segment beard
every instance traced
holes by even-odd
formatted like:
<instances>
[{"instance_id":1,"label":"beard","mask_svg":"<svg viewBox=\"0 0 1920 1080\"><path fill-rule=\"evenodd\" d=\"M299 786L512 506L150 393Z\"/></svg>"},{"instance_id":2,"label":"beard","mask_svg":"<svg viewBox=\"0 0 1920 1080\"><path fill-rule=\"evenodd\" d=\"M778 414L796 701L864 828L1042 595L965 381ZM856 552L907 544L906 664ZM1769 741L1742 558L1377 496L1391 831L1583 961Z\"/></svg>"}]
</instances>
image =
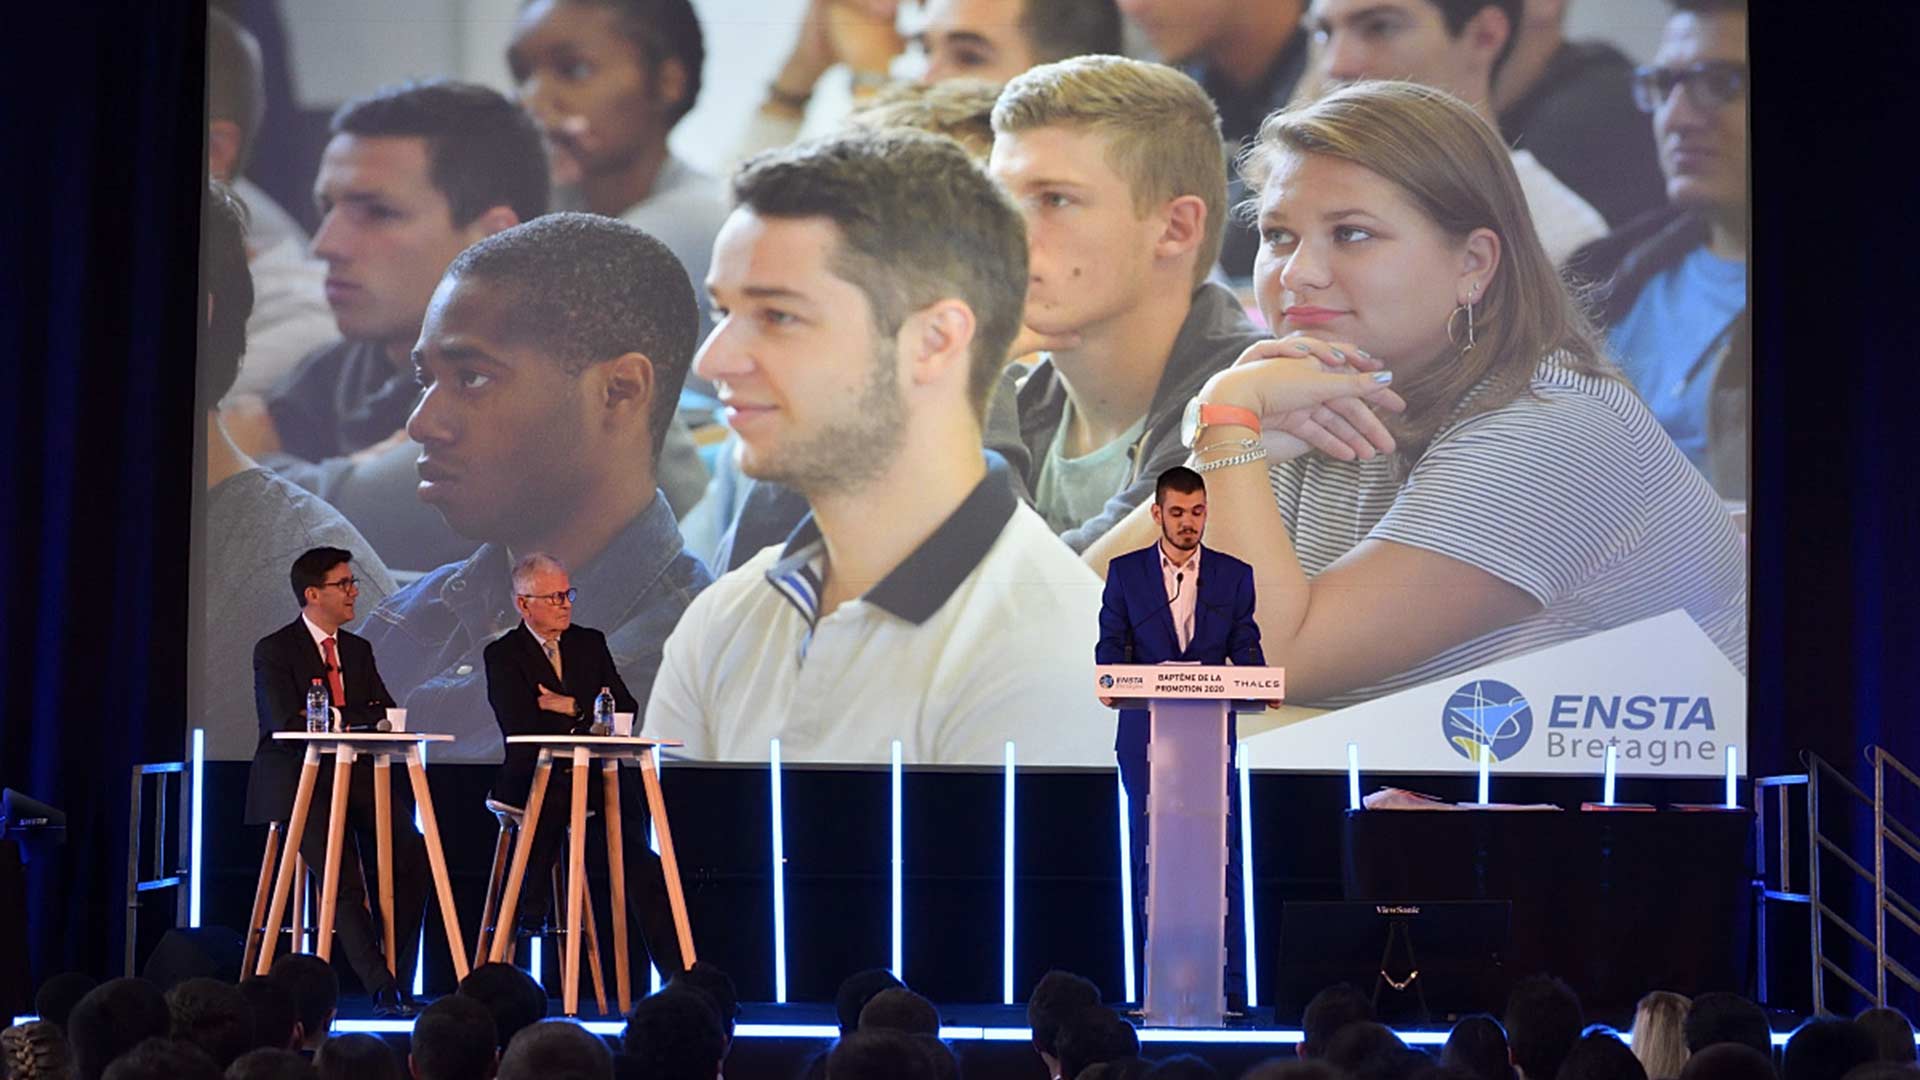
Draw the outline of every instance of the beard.
<instances>
[{"instance_id":1,"label":"beard","mask_svg":"<svg viewBox=\"0 0 1920 1080\"><path fill-rule=\"evenodd\" d=\"M1201 535L1198 531L1188 534L1177 532L1173 529L1163 525L1162 532L1166 543L1177 550L1190 551L1198 547L1201 541Z\"/></svg>"},{"instance_id":2,"label":"beard","mask_svg":"<svg viewBox=\"0 0 1920 1080\"><path fill-rule=\"evenodd\" d=\"M892 466L906 438L907 408L900 390L891 341L885 339L871 358L868 378L857 398L819 429L779 449L778 460L748 467L743 458L742 471L753 478L786 485L811 498L834 495L863 486L879 478Z\"/></svg>"}]
</instances>

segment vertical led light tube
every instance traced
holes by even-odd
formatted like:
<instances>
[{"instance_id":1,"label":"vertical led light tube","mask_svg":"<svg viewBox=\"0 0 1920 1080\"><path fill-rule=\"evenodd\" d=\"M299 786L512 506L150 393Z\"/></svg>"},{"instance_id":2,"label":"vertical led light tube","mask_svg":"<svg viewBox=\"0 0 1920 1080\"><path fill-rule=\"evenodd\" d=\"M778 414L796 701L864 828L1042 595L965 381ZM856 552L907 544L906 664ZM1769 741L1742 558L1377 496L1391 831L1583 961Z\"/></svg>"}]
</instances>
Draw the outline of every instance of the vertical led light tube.
<instances>
[{"instance_id":1,"label":"vertical led light tube","mask_svg":"<svg viewBox=\"0 0 1920 1080\"><path fill-rule=\"evenodd\" d=\"M902 785L902 742L895 738L891 744L891 853L890 886L891 942L892 974L904 983L903 964L903 928L902 924L903 888Z\"/></svg>"},{"instance_id":2,"label":"vertical led light tube","mask_svg":"<svg viewBox=\"0 0 1920 1080\"><path fill-rule=\"evenodd\" d=\"M1248 748L1243 743L1239 748L1239 794L1240 802L1239 827L1242 852L1242 894L1244 941L1244 965L1248 1008L1259 1004L1256 958L1258 954L1255 916L1252 826L1252 810L1250 798L1250 764Z\"/></svg>"},{"instance_id":3,"label":"vertical led light tube","mask_svg":"<svg viewBox=\"0 0 1920 1080\"><path fill-rule=\"evenodd\" d=\"M1014 968L1015 907L1014 896L1015 854L1015 781L1016 749L1013 740L1005 742L1004 761L1003 832L1003 969L1003 1004L1015 1005Z\"/></svg>"},{"instance_id":4,"label":"vertical led light tube","mask_svg":"<svg viewBox=\"0 0 1920 1080\"><path fill-rule=\"evenodd\" d=\"M1134 915L1132 899L1133 888L1131 858L1131 829L1129 801L1123 778L1116 770L1116 784L1118 795L1118 822L1123 969L1125 1001L1139 1002L1136 992L1135 937Z\"/></svg>"},{"instance_id":5,"label":"vertical led light tube","mask_svg":"<svg viewBox=\"0 0 1920 1080\"><path fill-rule=\"evenodd\" d=\"M195 727L191 737L191 790L188 885L189 902L188 927L195 928L201 927L202 895L202 837L203 825L205 732L204 728Z\"/></svg>"},{"instance_id":6,"label":"vertical led light tube","mask_svg":"<svg viewBox=\"0 0 1920 1080\"><path fill-rule=\"evenodd\" d=\"M1726 750L1725 807L1729 809L1738 809L1737 782L1738 770L1737 766L1738 746L1728 746Z\"/></svg>"},{"instance_id":7,"label":"vertical led light tube","mask_svg":"<svg viewBox=\"0 0 1920 1080\"><path fill-rule=\"evenodd\" d=\"M775 1003L787 1003L787 966L784 867L784 829L780 740L776 737L770 741L770 783L774 942Z\"/></svg>"},{"instance_id":8,"label":"vertical led light tube","mask_svg":"<svg viewBox=\"0 0 1920 1080\"><path fill-rule=\"evenodd\" d=\"M1347 747L1348 771L1348 782L1350 810L1360 810L1362 805L1360 792L1358 747L1356 742L1348 742Z\"/></svg>"},{"instance_id":9,"label":"vertical led light tube","mask_svg":"<svg viewBox=\"0 0 1920 1080\"><path fill-rule=\"evenodd\" d=\"M1609 744L1606 748L1604 762L1603 787L1603 805L1611 806L1615 804L1616 781L1617 745Z\"/></svg>"},{"instance_id":10,"label":"vertical led light tube","mask_svg":"<svg viewBox=\"0 0 1920 1080\"><path fill-rule=\"evenodd\" d=\"M1479 749L1478 780L1478 802L1483 805L1490 803L1490 764L1492 756L1491 747L1482 745Z\"/></svg>"}]
</instances>

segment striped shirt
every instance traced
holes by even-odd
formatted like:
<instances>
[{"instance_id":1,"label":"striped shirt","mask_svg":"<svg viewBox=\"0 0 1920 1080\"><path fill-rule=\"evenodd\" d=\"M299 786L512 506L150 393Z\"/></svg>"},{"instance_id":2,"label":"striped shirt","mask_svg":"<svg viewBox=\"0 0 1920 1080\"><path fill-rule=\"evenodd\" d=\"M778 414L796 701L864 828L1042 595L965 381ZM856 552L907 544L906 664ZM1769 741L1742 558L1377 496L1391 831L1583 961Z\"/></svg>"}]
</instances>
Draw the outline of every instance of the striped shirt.
<instances>
[{"instance_id":1,"label":"striped shirt","mask_svg":"<svg viewBox=\"0 0 1920 1080\"><path fill-rule=\"evenodd\" d=\"M1352 704L1677 609L1684 609L1737 668L1746 670L1747 588L1745 548L1719 498L1625 382L1574 373L1550 357L1536 371L1528 394L1443 429L1403 479L1395 478L1389 458L1348 463L1311 453L1271 467L1270 483L1305 574L1314 577L1365 539L1387 540L1448 556L1523 590L1541 604L1540 612L1444 650L1412 668L1369 686L1305 704L1330 707Z\"/></svg>"}]
</instances>

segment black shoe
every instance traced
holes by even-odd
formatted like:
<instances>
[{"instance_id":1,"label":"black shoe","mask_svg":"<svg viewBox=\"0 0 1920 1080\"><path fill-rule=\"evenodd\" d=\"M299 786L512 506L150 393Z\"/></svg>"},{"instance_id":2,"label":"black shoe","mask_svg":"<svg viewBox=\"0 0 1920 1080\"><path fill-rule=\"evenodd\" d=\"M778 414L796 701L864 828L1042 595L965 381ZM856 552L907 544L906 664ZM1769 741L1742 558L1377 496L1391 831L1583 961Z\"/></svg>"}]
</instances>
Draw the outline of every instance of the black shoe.
<instances>
[{"instance_id":1,"label":"black shoe","mask_svg":"<svg viewBox=\"0 0 1920 1080\"><path fill-rule=\"evenodd\" d=\"M406 1019L415 1015L415 1010L410 1002L402 1000L395 986L390 985L375 992L373 996L374 1014L381 1019Z\"/></svg>"}]
</instances>

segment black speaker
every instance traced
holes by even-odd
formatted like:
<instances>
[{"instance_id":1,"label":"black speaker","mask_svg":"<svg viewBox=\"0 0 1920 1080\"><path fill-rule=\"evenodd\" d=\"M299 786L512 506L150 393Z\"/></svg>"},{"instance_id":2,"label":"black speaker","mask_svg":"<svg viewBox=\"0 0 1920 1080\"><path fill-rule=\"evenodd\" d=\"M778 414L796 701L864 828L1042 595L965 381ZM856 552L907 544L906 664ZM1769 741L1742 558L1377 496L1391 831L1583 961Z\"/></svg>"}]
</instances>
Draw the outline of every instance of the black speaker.
<instances>
[{"instance_id":1,"label":"black speaker","mask_svg":"<svg viewBox=\"0 0 1920 1080\"><path fill-rule=\"evenodd\" d=\"M238 979L244 956L244 939L238 932L223 926L205 926L197 929L173 929L166 933L149 956L141 972L142 976L165 991L187 979L205 976L232 983Z\"/></svg>"},{"instance_id":2,"label":"black speaker","mask_svg":"<svg viewBox=\"0 0 1920 1080\"><path fill-rule=\"evenodd\" d=\"M1500 1011L1510 986L1503 961L1508 945L1510 901L1348 901L1344 902L1291 902L1283 906L1279 951L1280 984L1274 998L1275 1016L1284 1022L1299 1018L1313 995L1324 988L1345 981L1371 997L1377 1018L1384 1023L1433 1023L1480 1011Z\"/></svg>"}]
</instances>

